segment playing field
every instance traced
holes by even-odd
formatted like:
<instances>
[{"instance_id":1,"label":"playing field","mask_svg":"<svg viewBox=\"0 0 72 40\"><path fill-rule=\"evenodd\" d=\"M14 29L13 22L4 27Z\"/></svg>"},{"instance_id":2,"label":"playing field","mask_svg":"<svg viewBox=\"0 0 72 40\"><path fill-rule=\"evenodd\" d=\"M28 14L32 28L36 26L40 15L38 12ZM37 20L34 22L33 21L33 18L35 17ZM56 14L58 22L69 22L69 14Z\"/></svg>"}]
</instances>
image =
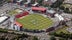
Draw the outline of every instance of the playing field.
<instances>
[{"instance_id":1,"label":"playing field","mask_svg":"<svg viewBox=\"0 0 72 40\"><path fill-rule=\"evenodd\" d=\"M30 29L39 29L40 30L45 29L51 26L53 22L52 23L52 19L51 21L50 19L38 14L30 14L24 17L16 19L18 20L16 21L20 22L23 26L23 28Z\"/></svg>"}]
</instances>

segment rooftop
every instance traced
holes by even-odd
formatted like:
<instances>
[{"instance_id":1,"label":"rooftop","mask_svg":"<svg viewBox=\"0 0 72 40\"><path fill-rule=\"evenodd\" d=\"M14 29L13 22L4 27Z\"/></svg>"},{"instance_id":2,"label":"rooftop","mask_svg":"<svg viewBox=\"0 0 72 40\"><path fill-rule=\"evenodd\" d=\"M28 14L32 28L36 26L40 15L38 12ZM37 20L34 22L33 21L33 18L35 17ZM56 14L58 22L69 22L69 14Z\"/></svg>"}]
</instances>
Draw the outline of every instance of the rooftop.
<instances>
[{"instance_id":1,"label":"rooftop","mask_svg":"<svg viewBox=\"0 0 72 40\"><path fill-rule=\"evenodd\" d=\"M1 16L3 17L0 17L0 23L7 19L9 17L5 16Z\"/></svg>"},{"instance_id":2,"label":"rooftop","mask_svg":"<svg viewBox=\"0 0 72 40\"><path fill-rule=\"evenodd\" d=\"M52 14L56 12L55 10L47 10L47 12Z\"/></svg>"},{"instance_id":3,"label":"rooftop","mask_svg":"<svg viewBox=\"0 0 72 40\"><path fill-rule=\"evenodd\" d=\"M67 3L72 4L72 0L65 0L64 3Z\"/></svg>"}]
</instances>

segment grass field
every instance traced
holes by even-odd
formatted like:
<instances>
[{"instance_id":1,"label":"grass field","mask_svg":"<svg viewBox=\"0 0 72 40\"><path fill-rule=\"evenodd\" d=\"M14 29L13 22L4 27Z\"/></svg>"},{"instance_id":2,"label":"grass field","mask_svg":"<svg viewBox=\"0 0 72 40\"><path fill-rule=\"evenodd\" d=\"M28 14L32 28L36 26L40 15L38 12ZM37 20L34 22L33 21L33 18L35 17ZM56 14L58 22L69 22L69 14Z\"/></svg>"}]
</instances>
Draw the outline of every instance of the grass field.
<instances>
[{"instance_id":1,"label":"grass field","mask_svg":"<svg viewBox=\"0 0 72 40\"><path fill-rule=\"evenodd\" d=\"M53 22L52 23L52 19L51 21L50 19L38 14L30 14L26 16L16 20L21 23L22 25L23 23L23 28L32 29L32 30L35 29L39 29L40 30L45 29L51 26Z\"/></svg>"}]
</instances>

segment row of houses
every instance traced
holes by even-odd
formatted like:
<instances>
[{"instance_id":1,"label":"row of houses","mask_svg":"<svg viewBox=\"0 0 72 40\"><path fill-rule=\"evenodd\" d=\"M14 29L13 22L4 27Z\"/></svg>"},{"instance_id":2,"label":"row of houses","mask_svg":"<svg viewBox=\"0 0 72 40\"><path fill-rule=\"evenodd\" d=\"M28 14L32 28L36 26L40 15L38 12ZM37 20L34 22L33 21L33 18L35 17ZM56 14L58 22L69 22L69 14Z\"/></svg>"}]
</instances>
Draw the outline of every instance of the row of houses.
<instances>
[{"instance_id":1,"label":"row of houses","mask_svg":"<svg viewBox=\"0 0 72 40\"><path fill-rule=\"evenodd\" d=\"M68 13L72 13L72 0L64 0L63 4L60 6L60 9L62 9L66 12Z\"/></svg>"},{"instance_id":2,"label":"row of houses","mask_svg":"<svg viewBox=\"0 0 72 40\"><path fill-rule=\"evenodd\" d=\"M58 0L25 0L27 1L23 0L11 0L12 3L17 3L18 5L25 4L26 6L30 5L35 6L39 5L39 2L43 5L51 5ZM25 1L25 3L22 2ZM40 1L41 1L42 2L40 2Z\"/></svg>"}]
</instances>

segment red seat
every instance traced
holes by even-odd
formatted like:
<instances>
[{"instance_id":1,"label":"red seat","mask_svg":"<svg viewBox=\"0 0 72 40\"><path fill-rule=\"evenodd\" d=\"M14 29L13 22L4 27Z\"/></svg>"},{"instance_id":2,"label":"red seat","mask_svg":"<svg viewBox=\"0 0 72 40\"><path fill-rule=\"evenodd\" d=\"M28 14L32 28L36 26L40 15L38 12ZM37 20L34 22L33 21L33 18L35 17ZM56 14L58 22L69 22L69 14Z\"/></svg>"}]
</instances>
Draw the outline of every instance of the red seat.
<instances>
[{"instance_id":1,"label":"red seat","mask_svg":"<svg viewBox=\"0 0 72 40\"><path fill-rule=\"evenodd\" d=\"M25 11L25 12L19 14L14 17L19 18L20 18L20 17L28 15L29 13Z\"/></svg>"}]
</instances>

